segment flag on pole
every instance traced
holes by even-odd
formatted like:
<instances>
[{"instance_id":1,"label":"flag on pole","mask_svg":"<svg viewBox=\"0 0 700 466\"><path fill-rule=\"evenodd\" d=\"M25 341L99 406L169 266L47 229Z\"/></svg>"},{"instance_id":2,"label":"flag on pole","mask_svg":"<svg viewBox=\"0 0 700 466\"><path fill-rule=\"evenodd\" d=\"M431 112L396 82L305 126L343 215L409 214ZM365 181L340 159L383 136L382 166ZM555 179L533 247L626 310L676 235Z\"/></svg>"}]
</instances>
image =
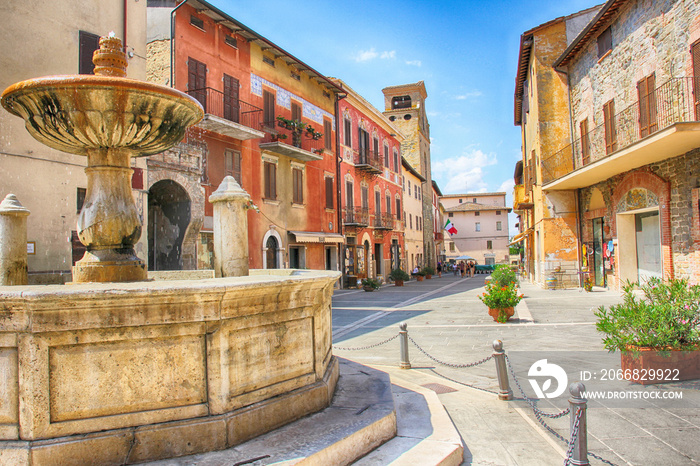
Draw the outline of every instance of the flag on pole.
<instances>
[{"instance_id":1,"label":"flag on pole","mask_svg":"<svg viewBox=\"0 0 700 466\"><path fill-rule=\"evenodd\" d=\"M452 235L457 234L458 231L457 231L456 227L452 224L450 220L448 219L446 224L444 228L448 233Z\"/></svg>"}]
</instances>

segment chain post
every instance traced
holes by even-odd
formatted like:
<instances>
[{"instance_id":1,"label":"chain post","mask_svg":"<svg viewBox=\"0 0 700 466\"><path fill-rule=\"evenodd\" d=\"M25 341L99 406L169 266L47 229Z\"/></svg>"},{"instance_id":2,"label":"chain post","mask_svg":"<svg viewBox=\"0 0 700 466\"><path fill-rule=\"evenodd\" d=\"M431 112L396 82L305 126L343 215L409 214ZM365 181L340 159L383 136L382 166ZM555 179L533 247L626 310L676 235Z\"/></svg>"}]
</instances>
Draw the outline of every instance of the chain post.
<instances>
[{"instance_id":1,"label":"chain post","mask_svg":"<svg viewBox=\"0 0 700 466\"><path fill-rule=\"evenodd\" d=\"M569 464L576 466L591 466L588 460L587 439L587 424L586 420L587 400L582 396L585 389L584 383L576 382L570 385L569 389L571 396L569 400L570 410L570 422L571 440L574 444L573 446L571 459Z\"/></svg>"},{"instance_id":2,"label":"chain post","mask_svg":"<svg viewBox=\"0 0 700 466\"><path fill-rule=\"evenodd\" d=\"M399 324L400 332L399 330L400 342L400 347L401 357L399 367L402 369L411 369L411 366L409 358L408 344L408 340L407 323L404 322Z\"/></svg>"},{"instance_id":3,"label":"chain post","mask_svg":"<svg viewBox=\"0 0 700 466\"><path fill-rule=\"evenodd\" d=\"M493 357L495 359L499 388L498 396L500 400L511 400L513 397L513 393L510 387L506 362L505 357L506 357L505 352L503 349L503 344L501 340L494 340L492 345L494 350Z\"/></svg>"}]
</instances>

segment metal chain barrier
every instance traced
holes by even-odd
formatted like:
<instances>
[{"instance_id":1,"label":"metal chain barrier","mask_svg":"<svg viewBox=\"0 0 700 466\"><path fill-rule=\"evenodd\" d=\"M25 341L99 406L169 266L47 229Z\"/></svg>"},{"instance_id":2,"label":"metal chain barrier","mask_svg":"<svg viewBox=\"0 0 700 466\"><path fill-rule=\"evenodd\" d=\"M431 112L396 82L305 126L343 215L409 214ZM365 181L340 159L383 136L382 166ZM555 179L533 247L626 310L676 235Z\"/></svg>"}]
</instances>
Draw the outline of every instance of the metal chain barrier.
<instances>
[{"instance_id":1,"label":"metal chain barrier","mask_svg":"<svg viewBox=\"0 0 700 466\"><path fill-rule=\"evenodd\" d=\"M333 349L342 350L354 351L359 350L364 350L374 348L385 344L390 342L399 337L399 334L397 334L381 342L374 344L366 346L360 347L340 347L333 344Z\"/></svg>"},{"instance_id":2,"label":"metal chain barrier","mask_svg":"<svg viewBox=\"0 0 700 466\"><path fill-rule=\"evenodd\" d=\"M434 369L429 370L440 377L460 385L468 387L482 391L493 394L498 394L498 392L481 387L456 380L442 374L438 372Z\"/></svg>"},{"instance_id":3,"label":"metal chain barrier","mask_svg":"<svg viewBox=\"0 0 700 466\"><path fill-rule=\"evenodd\" d=\"M491 355L481 360L472 363L464 364L458 364L448 363L440 360L434 357L428 353L413 340L413 339L409 334L408 338L423 354L433 361L437 363L448 367L455 368L468 368L477 366L486 362L492 359L494 355Z\"/></svg>"},{"instance_id":4,"label":"metal chain barrier","mask_svg":"<svg viewBox=\"0 0 700 466\"><path fill-rule=\"evenodd\" d=\"M505 357L509 371L513 378L519 391L520 391L523 400L527 402L534 411L536 415L543 416L552 419L556 419L564 416L570 414L570 409L568 408L559 413L555 414L549 414L542 411L537 408L533 400L528 397L525 393L516 375L509 359L507 355Z\"/></svg>"}]
</instances>

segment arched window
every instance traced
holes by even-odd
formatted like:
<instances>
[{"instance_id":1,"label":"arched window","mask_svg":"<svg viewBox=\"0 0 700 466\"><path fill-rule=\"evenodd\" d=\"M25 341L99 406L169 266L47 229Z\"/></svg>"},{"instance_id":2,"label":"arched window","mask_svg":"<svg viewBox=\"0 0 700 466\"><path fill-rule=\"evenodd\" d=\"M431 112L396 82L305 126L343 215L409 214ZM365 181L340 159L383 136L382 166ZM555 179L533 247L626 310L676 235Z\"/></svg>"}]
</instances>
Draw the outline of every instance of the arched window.
<instances>
[{"instance_id":1,"label":"arched window","mask_svg":"<svg viewBox=\"0 0 700 466\"><path fill-rule=\"evenodd\" d=\"M392 98L392 109L412 108L411 107L411 100L410 96L396 96Z\"/></svg>"}]
</instances>

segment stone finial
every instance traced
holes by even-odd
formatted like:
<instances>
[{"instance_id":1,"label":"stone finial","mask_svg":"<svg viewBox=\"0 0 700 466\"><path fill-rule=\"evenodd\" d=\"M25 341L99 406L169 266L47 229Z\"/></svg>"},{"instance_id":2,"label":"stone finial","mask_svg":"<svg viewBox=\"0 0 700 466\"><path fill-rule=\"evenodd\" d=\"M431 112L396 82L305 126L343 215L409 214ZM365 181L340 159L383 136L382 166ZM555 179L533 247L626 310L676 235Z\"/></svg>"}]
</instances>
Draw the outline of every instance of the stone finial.
<instances>
[{"instance_id":1,"label":"stone finial","mask_svg":"<svg viewBox=\"0 0 700 466\"><path fill-rule=\"evenodd\" d=\"M15 194L8 194L0 204L0 214L5 215L27 216L31 212L23 206L19 201Z\"/></svg>"},{"instance_id":2,"label":"stone finial","mask_svg":"<svg viewBox=\"0 0 700 466\"><path fill-rule=\"evenodd\" d=\"M110 32L109 36L104 36L99 39L99 44L100 48L93 53L94 74L103 76L126 77L126 69L128 65L126 55L123 50L122 42L120 38L115 37L113 32Z\"/></svg>"},{"instance_id":3,"label":"stone finial","mask_svg":"<svg viewBox=\"0 0 700 466\"><path fill-rule=\"evenodd\" d=\"M249 199L250 197L248 193L244 190L232 176L228 175L223 180L215 192L209 197L209 201L212 203L223 201L227 201L242 197Z\"/></svg>"}]
</instances>

